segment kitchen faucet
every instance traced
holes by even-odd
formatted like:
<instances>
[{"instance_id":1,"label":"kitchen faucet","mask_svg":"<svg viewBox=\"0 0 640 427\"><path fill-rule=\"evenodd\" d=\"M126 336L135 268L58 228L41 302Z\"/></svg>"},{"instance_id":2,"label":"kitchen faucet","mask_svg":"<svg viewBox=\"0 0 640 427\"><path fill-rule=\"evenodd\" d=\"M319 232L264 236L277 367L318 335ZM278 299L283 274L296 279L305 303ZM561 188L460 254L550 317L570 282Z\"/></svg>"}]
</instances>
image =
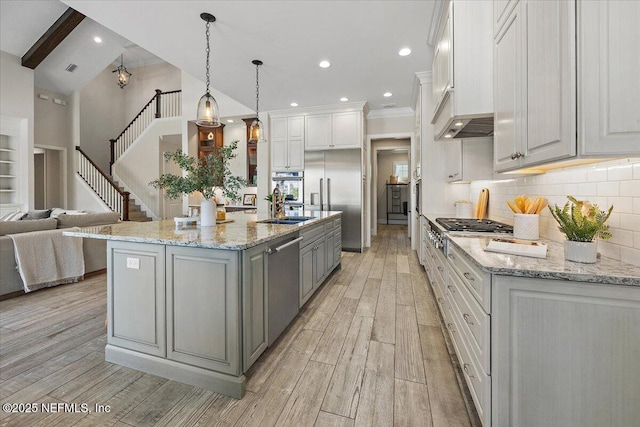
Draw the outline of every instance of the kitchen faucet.
<instances>
[{"instance_id":1,"label":"kitchen faucet","mask_svg":"<svg viewBox=\"0 0 640 427\"><path fill-rule=\"evenodd\" d=\"M274 218L279 219L285 219L285 213L284 196L278 186L276 186L273 191L272 196L272 213Z\"/></svg>"}]
</instances>

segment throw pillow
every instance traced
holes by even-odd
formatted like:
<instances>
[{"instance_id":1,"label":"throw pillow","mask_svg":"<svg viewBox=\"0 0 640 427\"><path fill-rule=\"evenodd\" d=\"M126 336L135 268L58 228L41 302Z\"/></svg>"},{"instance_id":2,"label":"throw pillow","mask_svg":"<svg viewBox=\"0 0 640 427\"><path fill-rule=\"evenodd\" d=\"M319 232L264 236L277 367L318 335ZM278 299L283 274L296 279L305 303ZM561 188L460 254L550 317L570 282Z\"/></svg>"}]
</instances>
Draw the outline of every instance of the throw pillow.
<instances>
[{"instance_id":1,"label":"throw pillow","mask_svg":"<svg viewBox=\"0 0 640 427\"><path fill-rule=\"evenodd\" d=\"M45 210L38 210L28 211L26 215L25 216L20 219L22 220L29 220L44 219L49 218L52 211L52 209L49 209Z\"/></svg>"},{"instance_id":2,"label":"throw pillow","mask_svg":"<svg viewBox=\"0 0 640 427\"><path fill-rule=\"evenodd\" d=\"M24 212L12 212L0 217L0 221L15 221L20 220L28 213Z\"/></svg>"}]
</instances>

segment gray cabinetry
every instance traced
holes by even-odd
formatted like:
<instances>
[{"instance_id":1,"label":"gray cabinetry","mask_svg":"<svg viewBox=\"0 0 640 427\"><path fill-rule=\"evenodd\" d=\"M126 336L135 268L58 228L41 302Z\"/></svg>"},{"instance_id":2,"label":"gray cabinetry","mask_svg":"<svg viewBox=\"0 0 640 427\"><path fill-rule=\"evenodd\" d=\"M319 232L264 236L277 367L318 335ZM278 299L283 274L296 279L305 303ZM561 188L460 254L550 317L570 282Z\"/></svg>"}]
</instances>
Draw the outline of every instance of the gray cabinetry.
<instances>
[{"instance_id":1,"label":"gray cabinetry","mask_svg":"<svg viewBox=\"0 0 640 427\"><path fill-rule=\"evenodd\" d=\"M608 285L569 281L536 279L494 275L491 318L492 416L494 426L636 426L640 417L640 407L637 403L640 395L640 366L637 362L640 351L640 288L633 286Z\"/></svg>"},{"instance_id":2,"label":"gray cabinetry","mask_svg":"<svg viewBox=\"0 0 640 427\"><path fill-rule=\"evenodd\" d=\"M300 308L305 303L336 267L340 264L342 244L341 235L341 219L339 218L305 229L301 234L303 239L300 245Z\"/></svg>"},{"instance_id":3,"label":"gray cabinetry","mask_svg":"<svg viewBox=\"0 0 640 427\"><path fill-rule=\"evenodd\" d=\"M159 245L109 241L107 262L108 274L107 296L108 300L108 326L107 337L108 343L127 349L160 357L166 357L165 326L165 297L164 246Z\"/></svg>"},{"instance_id":4,"label":"gray cabinetry","mask_svg":"<svg viewBox=\"0 0 640 427\"><path fill-rule=\"evenodd\" d=\"M167 254L167 355L169 359L225 373L236 375L240 374L240 328L238 260L238 252L222 250L168 246Z\"/></svg>"},{"instance_id":5,"label":"gray cabinetry","mask_svg":"<svg viewBox=\"0 0 640 427\"><path fill-rule=\"evenodd\" d=\"M243 371L247 370L267 348L268 338L268 309L267 304L268 282L267 278L268 256L265 250L267 245L263 244L243 251L243 278L242 297L243 319Z\"/></svg>"}]
</instances>

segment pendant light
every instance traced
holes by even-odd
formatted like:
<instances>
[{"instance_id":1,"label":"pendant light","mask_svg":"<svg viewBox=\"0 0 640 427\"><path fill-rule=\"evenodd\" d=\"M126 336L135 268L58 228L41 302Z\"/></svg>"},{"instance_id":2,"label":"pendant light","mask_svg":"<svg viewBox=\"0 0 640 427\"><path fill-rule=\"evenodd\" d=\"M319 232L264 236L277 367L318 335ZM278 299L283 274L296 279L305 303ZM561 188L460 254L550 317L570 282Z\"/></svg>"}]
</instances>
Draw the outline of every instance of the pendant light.
<instances>
[{"instance_id":1,"label":"pendant light","mask_svg":"<svg viewBox=\"0 0 640 427\"><path fill-rule=\"evenodd\" d=\"M121 62L120 66L118 66L116 70L113 70L114 73L117 73L118 83L117 83L122 90L129 82L129 77L133 75L127 71L126 67L124 67L123 62L123 54L121 54Z\"/></svg>"},{"instance_id":2,"label":"pendant light","mask_svg":"<svg viewBox=\"0 0 640 427\"><path fill-rule=\"evenodd\" d=\"M262 143L266 142L265 134L265 130L263 125L259 118L259 67L264 63L259 60L253 60L252 62L256 67L256 118L251 125L249 134L250 136L249 142L253 142Z\"/></svg>"},{"instance_id":3,"label":"pendant light","mask_svg":"<svg viewBox=\"0 0 640 427\"><path fill-rule=\"evenodd\" d=\"M219 113L218 105L215 99L209 92L210 82L210 68L209 64L210 52L210 23L216 21L216 18L212 15L208 13L201 13L200 16L206 23L206 29L205 33L206 37L206 92L200 99L198 104L196 124L199 126L210 127L216 127L220 126Z\"/></svg>"}]
</instances>

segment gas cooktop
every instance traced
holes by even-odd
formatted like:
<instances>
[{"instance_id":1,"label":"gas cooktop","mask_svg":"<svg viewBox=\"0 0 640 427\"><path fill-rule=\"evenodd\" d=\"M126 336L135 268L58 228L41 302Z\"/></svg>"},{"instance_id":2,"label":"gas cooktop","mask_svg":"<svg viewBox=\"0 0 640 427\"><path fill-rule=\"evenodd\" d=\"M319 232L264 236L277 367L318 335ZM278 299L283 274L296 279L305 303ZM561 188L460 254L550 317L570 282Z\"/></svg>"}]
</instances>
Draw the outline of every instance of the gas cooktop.
<instances>
[{"instance_id":1,"label":"gas cooktop","mask_svg":"<svg viewBox=\"0 0 640 427\"><path fill-rule=\"evenodd\" d=\"M513 233L513 227L510 225L486 219L458 218L436 218L436 222L440 224L446 231L476 232L491 233Z\"/></svg>"}]
</instances>

